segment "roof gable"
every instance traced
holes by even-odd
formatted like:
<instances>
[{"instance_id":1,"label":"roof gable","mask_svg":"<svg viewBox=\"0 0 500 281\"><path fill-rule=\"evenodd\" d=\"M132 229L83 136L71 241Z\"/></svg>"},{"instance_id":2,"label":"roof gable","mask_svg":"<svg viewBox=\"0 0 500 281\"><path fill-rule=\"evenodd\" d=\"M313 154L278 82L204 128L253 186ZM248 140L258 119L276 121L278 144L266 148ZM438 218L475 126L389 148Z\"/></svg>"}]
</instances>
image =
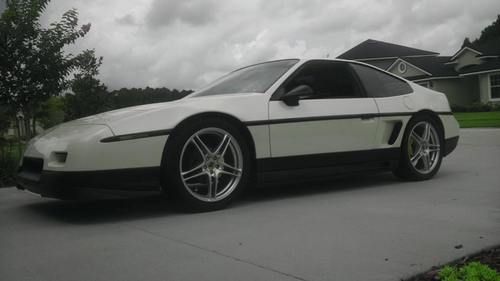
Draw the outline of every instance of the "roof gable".
<instances>
[{"instance_id":1,"label":"roof gable","mask_svg":"<svg viewBox=\"0 0 500 281\"><path fill-rule=\"evenodd\" d=\"M433 78L434 77L447 77L458 76L458 74L454 68L454 66L449 64L444 64L450 60L450 56L436 56L434 57L405 57L404 60L431 74Z\"/></svg>"},{"instance_id":2,"label":"roof gable","mask_svg":"<svg viewBox=\"0 0 500 281\"><path fill-rule=\"evenodd\" d=\"M387 70L387 71L398 75L404 77L422 76L423 75L432 76L432 74L425 70L413 64L408 61L401 58L398 58ZM405 66L402 69L401 66Z\"/></svg>"},{"instance_id":3,"label":"roof gable","mask_svg":"<svg viewBox=\"0 0 500 281\"><path fill-rule=\"evenodd\" d=\"M477 55L481 55L482 53L480 51L476 50L473 48L469 46L464 46L454 55L450 58L450 61L454 61L455 60L467 52L471 52L476 54Z\"/></svg>"},{"instance_id":4,"label":"roof gable","mask_svg":"<svg viewBox=\"0 0 500 281\"><path fill-rule=\"evenodd\" d=\"M408 56L434 56L438 55L438 53L404 46L376 40L368 39L340 55L337 57L343 59L348 59L365 60L369 59L392 58Z\"/></svg>"}]
</instances>

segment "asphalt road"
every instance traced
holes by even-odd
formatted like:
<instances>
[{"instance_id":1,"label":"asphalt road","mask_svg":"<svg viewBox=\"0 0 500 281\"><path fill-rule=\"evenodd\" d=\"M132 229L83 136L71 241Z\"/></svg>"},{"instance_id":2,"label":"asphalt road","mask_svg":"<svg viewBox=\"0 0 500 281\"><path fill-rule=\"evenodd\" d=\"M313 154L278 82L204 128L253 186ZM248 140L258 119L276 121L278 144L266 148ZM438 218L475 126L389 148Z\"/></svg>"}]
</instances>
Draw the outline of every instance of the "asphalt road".
<instances>
[{"instance_id":1,"label":"asphalt road","mask_svg":"<svg viewBox=\"0 0 500 281\"><path fill-rule=\"evenodd\" d=\"M453 154L444 160L441 170L433 180L422 182L401 182L394 179L391 174L384 174L347 178L320 185L284 186L262 189L252 192L229 209L204 214L181 214L156 198L78 204L40 198L11 188L0 189L0 280L270 280L399 280L437 265L500 243L500 129L462 130L459 146Z\"/></svg>"}]
</instances>

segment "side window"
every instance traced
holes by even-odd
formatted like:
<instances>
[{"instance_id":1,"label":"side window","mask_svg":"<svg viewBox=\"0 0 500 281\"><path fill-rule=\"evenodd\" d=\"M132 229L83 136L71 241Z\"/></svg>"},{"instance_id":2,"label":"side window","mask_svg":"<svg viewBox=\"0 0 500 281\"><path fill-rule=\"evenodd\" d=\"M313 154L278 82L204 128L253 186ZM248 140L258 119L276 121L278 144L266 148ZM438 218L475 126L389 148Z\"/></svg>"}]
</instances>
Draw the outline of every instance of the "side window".
<instances>
[{"instance_id":1,"label":"side window","mask_svg":"<svg viewBox=\"0 0 500 281\"><path fill-rule=\"evenodd\" d=\"M364 86L366 92L368 96L375 97L386 97L402 95L408 94L413 92L412 88L404 81L392 76L377 70L370 67L365 66L357 64L351 64L351 65L359 77Z\"/></svg>"},{"instance_id":2,"label":"side window","mask_svg":"<svg viewBox=\"0 0 500 281\"><path fill-rule=\"evenodd\" d=\"M313 61L306 64L293 76L292 80L288 81L281 90L286 93L298 86L303 85L309 85L314 91L314 96L309 98L311 99L342 98L349 98L361 96L361 91L359 85L352 74L348 64L340 62L322 61Z\"/></svg>"}]
</instances>

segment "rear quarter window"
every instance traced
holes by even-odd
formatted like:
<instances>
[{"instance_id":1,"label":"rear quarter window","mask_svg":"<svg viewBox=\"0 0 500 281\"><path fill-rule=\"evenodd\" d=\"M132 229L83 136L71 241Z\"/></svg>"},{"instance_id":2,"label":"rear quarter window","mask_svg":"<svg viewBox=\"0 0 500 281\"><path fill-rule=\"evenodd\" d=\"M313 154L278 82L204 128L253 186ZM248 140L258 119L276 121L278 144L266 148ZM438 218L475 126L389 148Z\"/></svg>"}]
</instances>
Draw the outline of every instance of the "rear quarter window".
<instances>
[{"instance_id":1,"label":"rear quarter window","mask_svg":"<svg viewBox=\"0 0 500 281\"><path fill-rule=\"evenodd\" d=\"M363 65L355 64L350 64L358 76L362 83L368 96L375 97L387 97L403 95L408 94L413 92L412 88L404 81L378 70Z\"/></svg>"}]
</instances>

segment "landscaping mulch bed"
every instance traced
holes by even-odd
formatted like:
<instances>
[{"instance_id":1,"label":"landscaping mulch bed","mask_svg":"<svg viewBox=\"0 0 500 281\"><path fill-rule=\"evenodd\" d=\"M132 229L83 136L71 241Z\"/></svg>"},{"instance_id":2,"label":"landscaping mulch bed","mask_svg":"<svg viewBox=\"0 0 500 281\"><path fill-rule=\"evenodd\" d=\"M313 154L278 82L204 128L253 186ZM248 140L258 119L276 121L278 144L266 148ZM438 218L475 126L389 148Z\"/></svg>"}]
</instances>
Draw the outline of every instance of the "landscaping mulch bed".
<instances>
[{"instance_id":1,"label":"landscaping mulch bed","mask_svg":"<svg viewBox=\"0 0 500 281\"><path fill-rule=\"evenodd\" d=\"M447 265L460 267L471 262L479 262L486 265L500 273L500 246L495 247L487 250L482 251L478 253L463 257L448 264L432 267L429 271L422 273L418 275L405 280L406 281L434 281L439 280L438 274L441 269L442 268Z\"/></svg>"}]
</instances>

